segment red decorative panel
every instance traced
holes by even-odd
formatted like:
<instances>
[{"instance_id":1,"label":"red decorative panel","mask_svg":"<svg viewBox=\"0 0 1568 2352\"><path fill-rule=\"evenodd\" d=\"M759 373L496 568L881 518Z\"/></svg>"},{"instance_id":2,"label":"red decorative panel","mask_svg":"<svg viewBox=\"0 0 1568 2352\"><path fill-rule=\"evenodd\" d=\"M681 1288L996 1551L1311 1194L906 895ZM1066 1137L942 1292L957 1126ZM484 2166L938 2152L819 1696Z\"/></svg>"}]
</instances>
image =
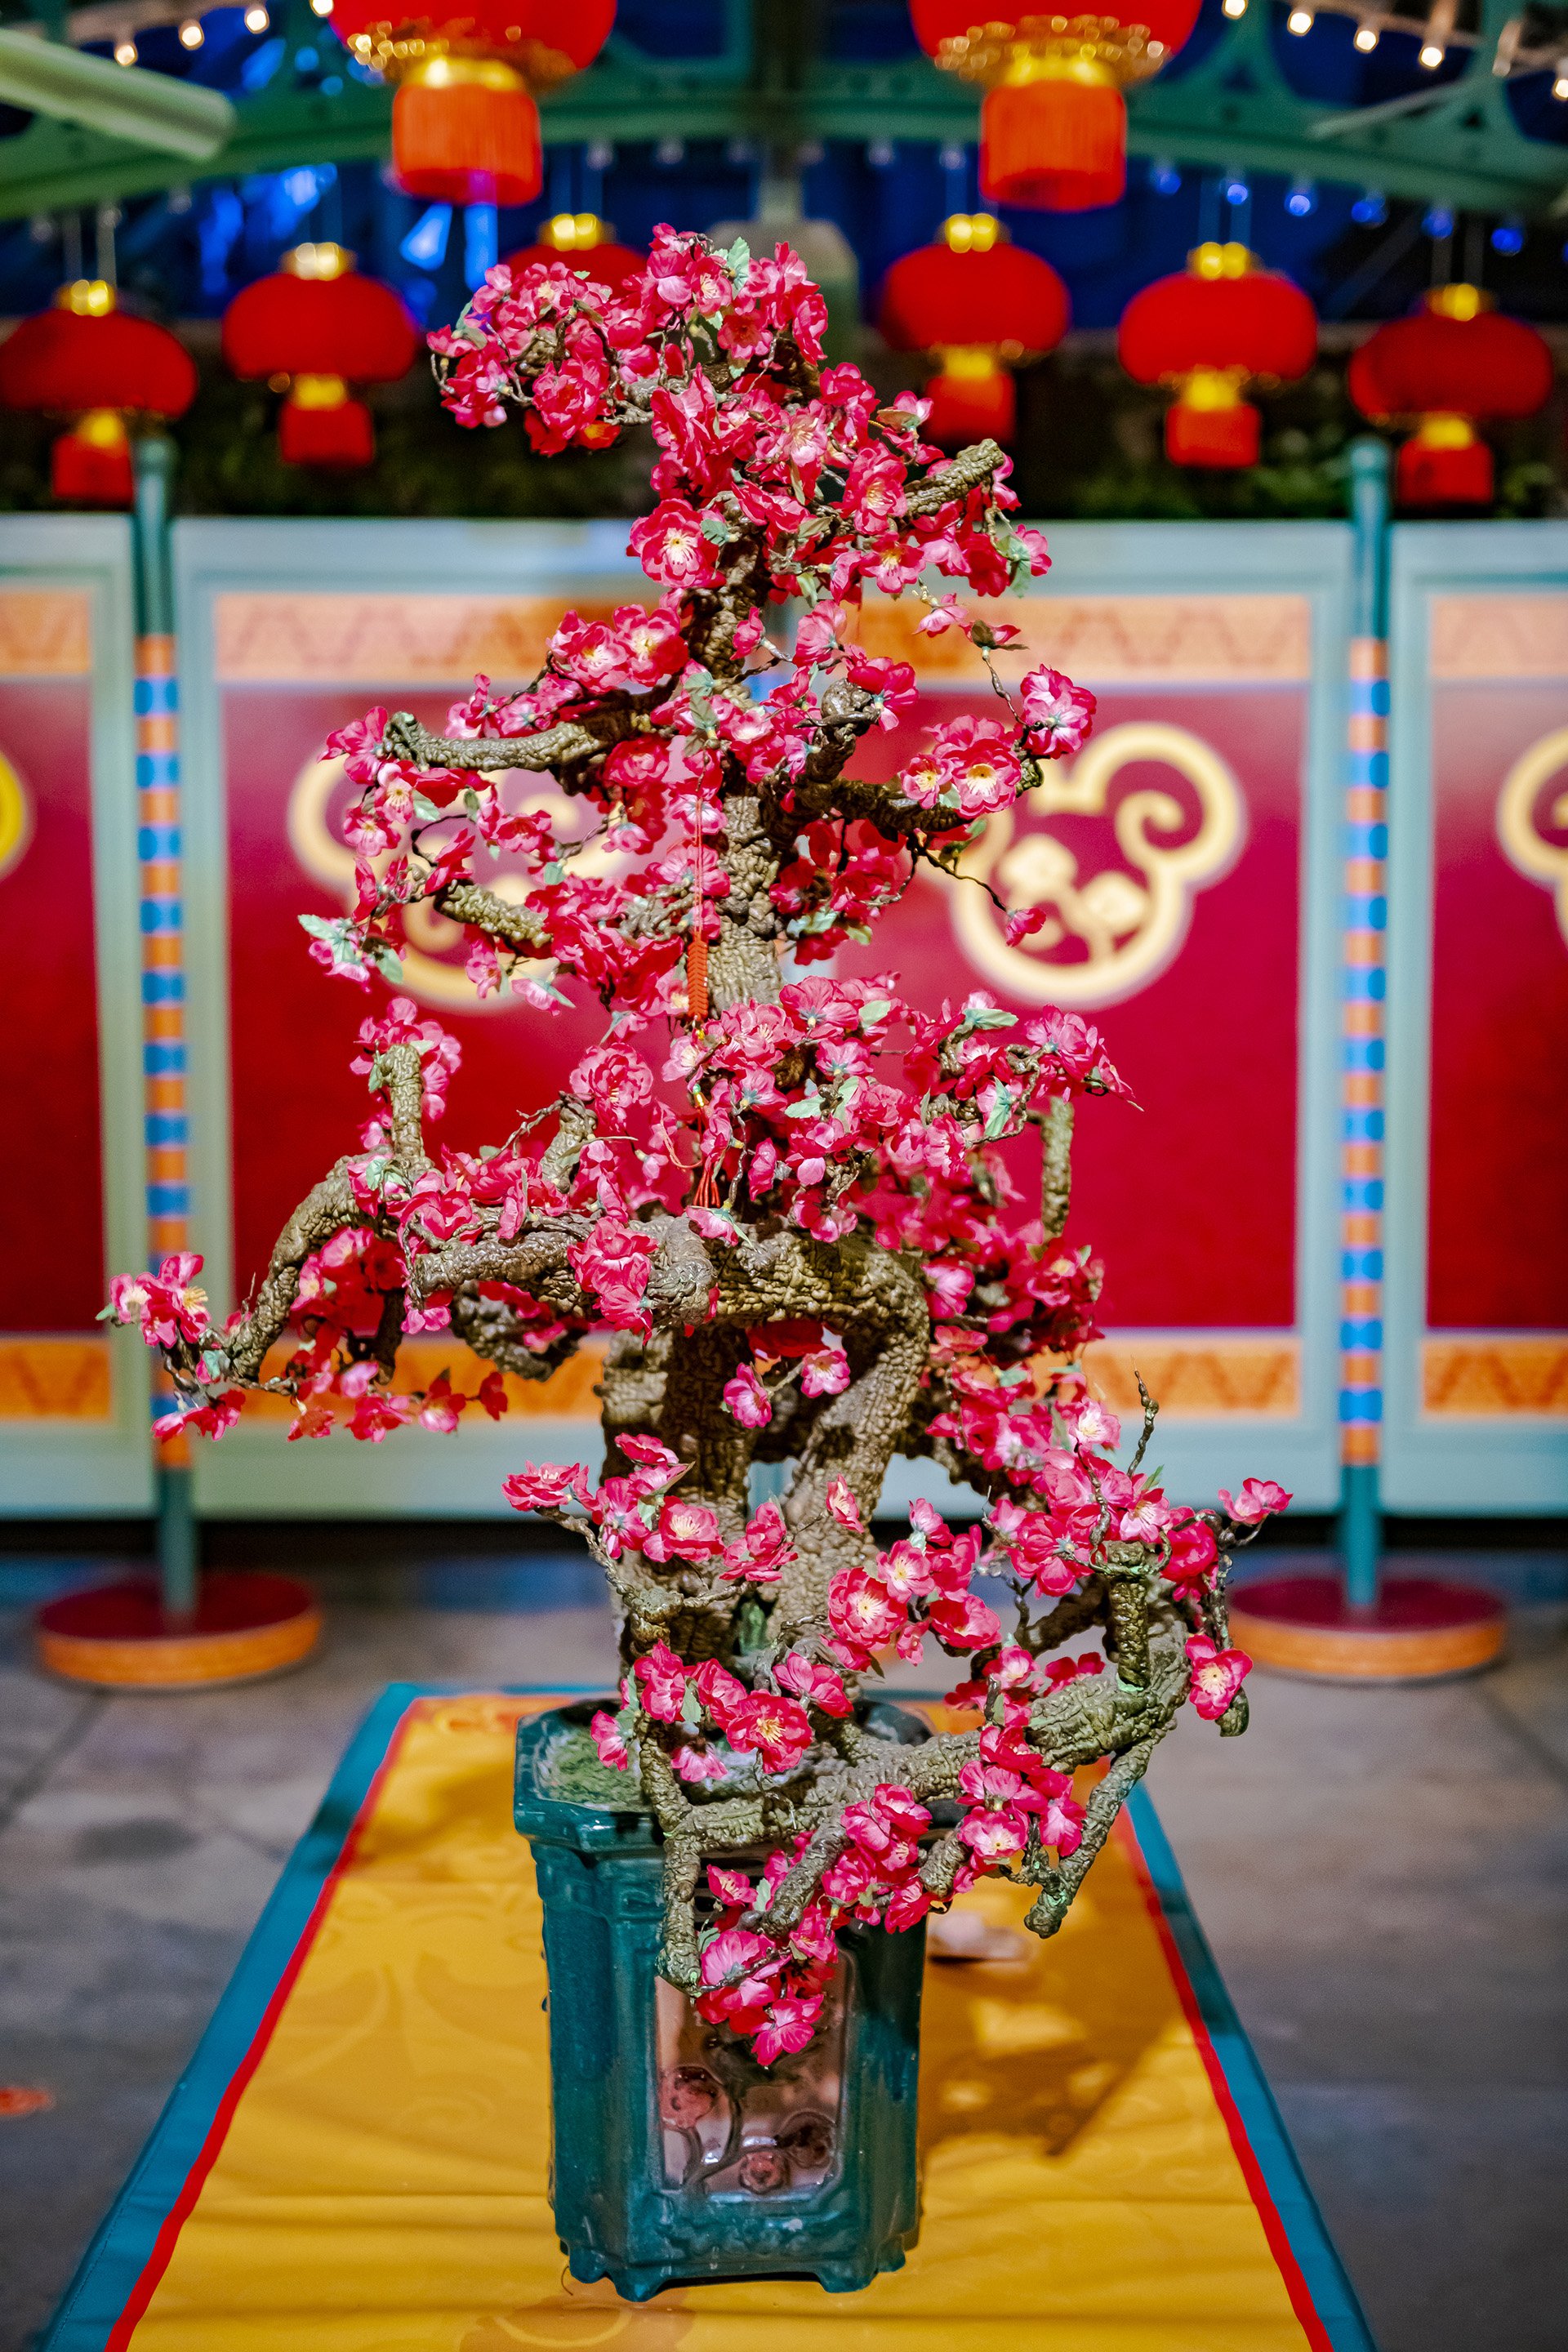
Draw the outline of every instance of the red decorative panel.
<instances>
[{"instance_id":1,"label":"red decorative panel","mask_svg":"<svg viewBox=\"0 0 1568 2352\"><path fill-rule=\"evenodd\" d=\"M372 698L364 688L227 686L224 690L224 738L229 835L233 1186L236 1286L241 1294L262 1271L280 1227L306 1192L358 1138L370 1108L363 1079L350 1073L358 1025L389 996L379 980L365 990L327 973L310 957L300 914L341 915L352 902L353 859L338 825L353 795L336 763L319 760L327 734L363 711ZM479 1005L463 975L459 929L426 914L405 961L405 991L460 1041L464 1060L450 1087L448 1113L435 1138L470 1147L502 1140L512 1119L553 1098L576 1058L601 1033L605 1016L595 1003L574 1013L542 1014L509 996ZM453 692L398 695L427 726L442 727ZM563 827L576 822L574 809L547 779L519 779L519 796L559 802ZM301 1049L310 1074L308 1087L298 1082Z\"/></svg>"},{"instance_id":2,"label":"red decorative panel","mask_svg":"<svg viewBox=\"0 0 1568 2352\"><path fill-rule=\"evenodd\" d=\"M1301 841L1307 699L1300 682L1162 683L1156 694L1124 685L1102 687L1094 738L1076 761L1060 763L1021 810L994 820L967 862L978 878L952 882L923 874L853 968L901 967L913 999L927 1010L981 987L1020 1015L1059 1003L1100 1025L1140 1105L1089 1103L1080 1111L1070 1237L1091 1240L1109 1266L1102 1310L1109 1328L1289 1328L1296 1319L1295 1286ZM858 764L866 774L891 772L917 740L910 724L863 747ZM1012 949L983 881L1008 908L1048 905L1047 925ZM920 725L986 707L971 692L929 693L910 719ZM1037 1147L1019 1146L1019 1184L1037 1182ZM1048 603L1034 634L1049 635Z\"/></svg>"},{"instance_id":3,"label":"red decorative panel","mask_svg":"<svg viewBox=\"0 0 1568 2352\"><path fill-rule=\"evenodd\" d=\"M0 1157L0 1228L9 1238L0 1260L0 1333L90 1332L106 1295L101 1240L100 1119L92 861L88 601L85 595L0 591L0 929L7 947L5 1089L12 1113L9 1147ZM57 1259L22 1244L44 1213L73 1237L71 1249Z\"/></svg>"},{"instance_id":4,"label":"red decorative panel","mask_svg":"<svg viewBox=\"0 0 1568 2352\"><path fill-rule=\"evenodd\" d=\"M1480 668L1490 635L1457 628L1452 611L1493 603L1555 609L1568 626L1568 597L1437 600L1432 730L1434 896L1427 1322L1435 1330L1562 1331L1568 1328L1568 1228L1563 1172L1568 1147L1568 681L1562 645L1542 646L1541 666L1558 675L1518 675L1531 638L1511 632L1497 650L1514 674L1453 676L1454 669Z\"/></svg>"}]
</instances>

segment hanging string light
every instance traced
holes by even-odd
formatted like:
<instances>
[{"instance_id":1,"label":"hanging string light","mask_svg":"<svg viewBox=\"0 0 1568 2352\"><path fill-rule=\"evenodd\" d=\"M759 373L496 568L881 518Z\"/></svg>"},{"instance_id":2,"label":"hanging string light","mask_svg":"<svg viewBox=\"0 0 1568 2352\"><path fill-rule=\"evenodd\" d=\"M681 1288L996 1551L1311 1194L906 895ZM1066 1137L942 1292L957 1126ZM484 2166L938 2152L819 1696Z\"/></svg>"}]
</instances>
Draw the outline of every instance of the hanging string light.
<instances>
[{"instance_id":1,"label":"hanging string light","mask_svg":"<svg viewBox=\"0 0 1568 2352\"><path fill-rule=\"evenodd\" d=\"M1220 468L1247 467L1258 460L1261 422L1258 410L1240 395L1250 383L1279 383L1301 376L1312 364L1317 348L1317 320L1309 299L1283 274L1264 269L1243 245L1205 243L1190 254L1186 271L1156 281L1134 297L1121 318L1118 352L1124 370L1139 383L1176 386L1178 397L1165 415L1165 452L1175 464Z\"/></svg>"},{"instance_id":2,"label":"hanging string light","mask_svg":"<svg viewBox=\"0 0 1568 2352\"><path fill-rule=\"evenodd\" d=\"M395 290L357 272L354 256L334 242L302 244L282 257L278 272L255 282L236 297L224 317L222 344L226 364L242 380L265 379L287 394L279 420L279 453L285 464L350 469L369 466L374 457L374 425L368 407L350 394L349 384L391 382L405 375L417 352L418 331Z\"/></svg>"},{"instance_id":3,"label":"hanging string light","mask_svg":"<svg viewBox=\"0 0 1568 2352\"><path fill-rule=\"evenodd\" d=\"M1405 507L1489 506L1493 501L1495 467L1491 448L1477 435L1478 423L1520 419L1538 412L1551 394L1554 372L1551 351L1533 327L1497 313L1491 297L1472 284L1457 283L1431 290L1415 315L1383 325L1352 356L1347 378L1350 397L1363 415L1377 424L1414 424L1415 430L1399 450L1395 476L1395 499Z\"/></svg>"},{"instance_id":4,"label":"hanging string light","mask_svg":"<svg viewBox=\"0 0 1568 2352\"><path fill-rule=\"evenodd\" d=\"M1125 188L1126 113L1122 88L1156 73L1191 36L1201 0L1134 0L1136 16L1029 15L977 19L970 0L910 0L911 21L919 42L941 67L985 88L981 121L981 194L990 202L1051 210L1076 210L1119 201Z\"/></svg>"},{"instance_id":5,"label":"hanging string light","mask_svg":"<svg viewBox=\"0 0 1568 2352\"><path fill-rule=\"evenodd\" d=\"M1009 442L1016 425L1016 388L1010 368L1053 350L1068 326L1069 300L1065 284L1049 264L1011 244L1003 226L990 214L953 215L942 224L936 241L894 262L884 282L879 324L894 349L931 352L941 364L924 390L932 405L925 431L939 445L957 446L985 436Z\"/></svg>"}]
</instances>

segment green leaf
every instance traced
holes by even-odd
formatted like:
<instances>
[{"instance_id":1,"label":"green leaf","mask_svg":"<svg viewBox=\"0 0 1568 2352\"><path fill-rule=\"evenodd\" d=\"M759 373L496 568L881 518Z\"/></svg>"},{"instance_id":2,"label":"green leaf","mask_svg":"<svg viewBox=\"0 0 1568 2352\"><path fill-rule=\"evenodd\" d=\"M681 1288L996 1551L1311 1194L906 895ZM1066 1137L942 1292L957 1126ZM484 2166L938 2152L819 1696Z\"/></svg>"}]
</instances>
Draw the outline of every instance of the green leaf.
<instances>
[{"instance_id":1,"label":"green leaf","mask_svg":"<svg viewBox=\"0 0 1568 2352\"><path fill-rule=\"evenodd\" d=\"M877 1000L863 1005L860 1015L860 1027L868 1030L888 1017L893 1008L891 1000Z\"/></svg>"},{"instance_id":2,"label":"green leaf","mask_svg":"<svg viewBox=\"0 0 1568 2352\"><path fill-rule=\"evenodd\" d=\"M751 249L744 238L738 236L723 257L733 281L738 286L744 280L752 257Z\"/></svg>"},{"instance_id":3,"label":"green leaf","mask_svg":"<svg viewBox=\"0 0 1568 2352\"><path fill-rule=\"evenodd\" d=\"M413 805L416 815L427 822L437 820L442 812L422 793L416 793L413 797Z\"/></svg>"},{"instance_id":4,"label":"green leaf","mask_svg":"<svg viewBox=\"0 0 1568 2352\"><path fill-rule=\"evenodd\" d=\"M703 536L716 546L727 545L734 534L723 518L711 509L703 514L700 520L700 528Z\"/></svg>"}]
</instances>

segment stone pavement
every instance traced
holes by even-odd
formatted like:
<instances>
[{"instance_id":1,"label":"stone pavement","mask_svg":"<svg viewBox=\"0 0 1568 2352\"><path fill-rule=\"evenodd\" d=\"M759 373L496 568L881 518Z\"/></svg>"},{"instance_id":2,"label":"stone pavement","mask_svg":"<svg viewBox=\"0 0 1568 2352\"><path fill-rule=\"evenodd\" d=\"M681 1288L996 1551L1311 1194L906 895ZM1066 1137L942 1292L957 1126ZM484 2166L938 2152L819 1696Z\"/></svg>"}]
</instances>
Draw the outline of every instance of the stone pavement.
<instances>
[{"instance_id":1,"label":"stone pavement","mask_svg":"<svg viewBox=\"0 0 1568 2352\"><path fill-rule=\"evenodd\" d=\"M1254 1677L1254 1728L1240 1746L1185 1719L1157 1758L1151 1786L1205 1928L1384 2352L1566 2352L1568 2319L1568 1611L1540 1601L1518 1612L1510 1662L1475 1681L1384 1693ZM0 2352L31 2347L198 2038L291 1844L306 1825L355 1722L388 1680L603 1685L615 1672L611 1624L577 1563L538 1559L323 1577L330 1633L319 1657L292 1677L230 1692L175 1698L98 1696L39 1680L29 1666L23 1597L59 1588L67 1574L0 1565L0 2083L47 2087L52 2109L0 2121Z\"/></svg>"}]
</instances>

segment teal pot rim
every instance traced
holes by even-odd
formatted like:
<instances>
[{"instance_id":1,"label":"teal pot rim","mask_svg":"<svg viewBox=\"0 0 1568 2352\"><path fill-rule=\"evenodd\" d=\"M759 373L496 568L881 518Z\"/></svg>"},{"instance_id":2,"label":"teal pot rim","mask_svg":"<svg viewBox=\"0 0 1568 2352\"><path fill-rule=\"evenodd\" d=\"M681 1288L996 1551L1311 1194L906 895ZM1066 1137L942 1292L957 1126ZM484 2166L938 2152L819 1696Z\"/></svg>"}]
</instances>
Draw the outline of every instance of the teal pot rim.
<instances>
[{"instance_id":1,"label":"teal pot rim","mask_svg":"<svg viewBox=\"0 0 1568 2352\"><path fill-rule=\"evenodd\" d=\"M656 1822L642 1803L623 1808L561 1797L551 1792L544 1780L551 1750L564 1729L586 1729L596 1712L618 1710L618 1695L572 1702L520 1721L517 1737L513 1812L515 1828L533 1843L564 1847L579 1853L624 1855L654 1854L661 1850L662 1839ZM876 1698L860 1702L856 1713L860 1723L906 1745L921 1745L934 1735L926 1720L893 1701Z\"/></svg>"}]
</instances>

